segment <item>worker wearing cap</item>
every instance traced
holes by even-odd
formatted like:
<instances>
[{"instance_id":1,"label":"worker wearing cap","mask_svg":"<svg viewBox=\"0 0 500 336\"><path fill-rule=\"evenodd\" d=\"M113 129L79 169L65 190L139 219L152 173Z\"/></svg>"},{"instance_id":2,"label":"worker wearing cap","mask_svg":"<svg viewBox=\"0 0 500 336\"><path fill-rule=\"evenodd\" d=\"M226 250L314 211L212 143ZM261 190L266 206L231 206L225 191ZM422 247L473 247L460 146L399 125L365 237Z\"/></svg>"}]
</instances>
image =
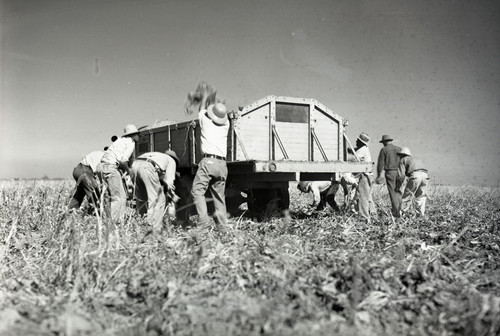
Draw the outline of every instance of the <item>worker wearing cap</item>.
<instances>
[{"instance_id":1,"label":"worker wearing cap","mask_svg":"<svg viewBox=\"0 0 500 336\"><path fill-rule=\"evenodd\" d=\"M135 147L135 143L139 141L138 129L135 125L130 124L125 126L124 132L123 136L119 138L111 144L103 156L99 165L98 169L101 174L103 180L107 185L111 200L108 208L106 206L106 211L111 217L114 222L121 222L125 219L127 192L124 186L122 178L122 173L130 173L129 163L133 158L133 154Z\"/></svg>"},{"instance_id":2,"label":"worker wearing cap","mask_svg":"<svg viewBox=\"0 0 500 336\"><path fill-rule=\"evenodd\" d=\"M143 154L136 158L131 168L131 176L135 186L136 206L136 211L141 215L147 215L147 220L155 229L159 229L168 204L174 204L168 208L173 210L169 215L175 217L175 203L178 199L175 193L174 183L176 170L179 160L175 152L169 149L165 152L148 152Z\"/></svg>"},{"instance_id":3,"label":"worker wearing cap","mask_svg":"<svg viewBox=\"0 0 500 336\"><path fill-rule=\"evenodd\" d=\"M418 216L424 216L427 196L427 189L429 179L427 170L421 161L412 156L410 149L404 146L398 154L401 158L396 179L396 187L399 191L406 177L408 178L406 186L402 197L401 208L401 214L408 213L413 200Z\"/></svg>"},{"instance_id":4,"label":"worker wearing cap","mask_svg":"<svg viewBox=\"0 0 500 336\"><path fill-rule=\"evenodd\" d=\"M372 191L373 173L362 173L358 175L359 180L357 190L358 204L357 206L360 216L367 221L370 222L371 214L375 214L376 212L375 206L372 197ZM355 153L360 162L372 162L371 155L368 146L370 139L368 134L363 132L358 137L356 141L356 149Z\"/></svg>"},{"instance_id":5,"label":"worker wearing cap","mask_svg":"<svg viewBox=\"0 0 500 336\"><path fill-rule=\"evenodd\" d=\"M227 223L227 218L225 198L225 186L228 172L226 163L227 145L227 139L229 128L229 124L226 107L223 103L210 104L206 109L201 109L199 113L199 122L201 130L201 150L203 157L199 162L197 171L192 186L191 192L198 216L198 227L201 229L209 226L209 216L205 197L205 193L209 190L212 197L215 210L214 217L215 222L222 231ZM203 102L201 106L205 106Z\"/></svg>"},{"instance_id":6,"label":"worker wearing cap","mask_svg":"<svg viewBox=\"0 0 500 336\"><path fill-rule=\"evenodd\" d=\"M337 212L339 208L335 200L335 195L339 187L339 183L332 183L332 181L302 181L298 183L297 187L301 192L306 193L312 192L313 196L313 203L302 211L309 216L315 211L320 211L324 209L327 203Z\"/></svg>"},{"instance_id":7,"label":"worker wearing cap","mask_svg":"<svg viewBox=\"0 0 500 336\"><path fill-rule=\"evenodd\" d=\"M401 148L392 144L393 138L389 135L383 135L381 141L378 141L383 144L383 148L380 151L377 163L377 174L376 183L379 184L383 182L382 173L384 169L386 183L391 203L391 212L394 217L398 217L402 194L395 188L396 184L396 178L399 165L400 157L397 153L401 150Z\"/></svg>"},{"instance_id":8,"label":"worker wearing cap","mask_svg":"<svg viewBox=\"0 0 500 336\"><path fill-rule=\"evenodd\" d=\"M99 209L100 190L95 174L97 171L97 166L105 153L102 151L93 151L85 156L73 170L73 176L77 184L76 186L76 190L68 206L69 209L79 209L86 195L90 206L89 213L93 213Z\"/></svg>"}]
</instances>

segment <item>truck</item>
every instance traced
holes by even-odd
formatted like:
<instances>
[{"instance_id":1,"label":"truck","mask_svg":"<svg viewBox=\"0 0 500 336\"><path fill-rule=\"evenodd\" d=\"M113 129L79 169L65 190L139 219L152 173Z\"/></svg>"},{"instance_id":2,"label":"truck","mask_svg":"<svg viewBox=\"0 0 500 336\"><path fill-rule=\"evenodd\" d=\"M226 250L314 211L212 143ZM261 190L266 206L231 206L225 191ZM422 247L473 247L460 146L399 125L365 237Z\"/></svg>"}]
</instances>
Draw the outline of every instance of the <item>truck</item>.
<instances>
[{"instance_id":1,"label":"truck","mask_svg":"<svg viewBox=\"0 0 500 336\"><path fill-rule=\"evenodd\" d=\"M348 160L348 148L352 146L346 135L348 121L315 99L269 95L237 110L228 112L230 125L226 158L228 170L226 185L226 204L229 212L234 213L244 200L250 212L262 213L271 201L279 210L288 210L290 202L289 185L291 181L339 180L341 173L370 173L373 169L373 163ZM176 191L181 200L178 206L178 218L184 221L194 212L190 200L190 190L197 168L197 163L201 160L200 131L198 120L191 120L182 122L165 121L146 126L140 127L139 141L136 146L136 155L152 151L163 152L168 149L175 151L180 161L177 168Z\"/></svg>"}]
</instances>

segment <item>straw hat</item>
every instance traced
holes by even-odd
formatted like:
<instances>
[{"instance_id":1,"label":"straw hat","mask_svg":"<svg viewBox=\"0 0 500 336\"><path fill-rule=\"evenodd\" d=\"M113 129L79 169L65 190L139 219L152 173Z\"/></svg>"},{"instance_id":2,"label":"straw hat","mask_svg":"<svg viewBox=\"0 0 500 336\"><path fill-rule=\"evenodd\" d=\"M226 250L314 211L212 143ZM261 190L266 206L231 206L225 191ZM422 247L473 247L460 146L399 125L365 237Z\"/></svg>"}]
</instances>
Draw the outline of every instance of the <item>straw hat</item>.
<instances>
[{"instance_id":1,"label":"straw hat","mask_svg":"<svg viewBox=\"0 0 500 336\"><path fill-rule=\"evenodd\" d=\"M166 154L173 158L176 162L176 165L179 165L180 160L179 159L174 151L169 149L170 150L166 150L165 153Z\"/></svg>"},{"instance_id":2,"label":"straw hat","mask_svg":"<svg viewBox=\"0 0 500 336\"><path fill-rule=\"evenodd\" d=\"M403 155L412 156L412 155L409 148L407 147L402 147L400 151L396 154L401 155Z\"/></svg>"},{"instance_id":3,"label":"straw hat","mask_svg":"<svg viewBox=\"0 0 500 336\"><path fill-rule=\"evenodd\" d=\"M227 110L224 104L220 103L216 103L218 104L213 104L208 107L207 110L208 117L217 125L220 126L225 125L228 119L227 114Z\"/></svg>"},{"instance_id":4,"label":"straw hat","mask_svg":"<svg viewBox=\"0 0 500 336\"><path fill-rule=\"evenodd\" d=\"M393 138L389 135L383 135L381 140L378 142L382 143L386 141L393 141Z\"/></svg>"},{"instance_id":5,"label":"straw hat","mask_svg":"<svg viewBox=\"0 0 500 336\"><path fill-rule=\"evenodd\" d=\"M368 145L368 143L370 140L369 135L366 133L362 132L358 137L358 140L365 144L366 145Z\"/></svg>"},{"instance_id":6,"label":"straw hat","mask_svg":"<svg viewBox=\"0 0 500 336\"><path fill-rule=\"evenodd\" d=\"M140 133L139 132L136 126L132 124L129 124L125 126L124 131L124 135L122 136L132 135L138 133Z\"/></svg>"}]
</instances>

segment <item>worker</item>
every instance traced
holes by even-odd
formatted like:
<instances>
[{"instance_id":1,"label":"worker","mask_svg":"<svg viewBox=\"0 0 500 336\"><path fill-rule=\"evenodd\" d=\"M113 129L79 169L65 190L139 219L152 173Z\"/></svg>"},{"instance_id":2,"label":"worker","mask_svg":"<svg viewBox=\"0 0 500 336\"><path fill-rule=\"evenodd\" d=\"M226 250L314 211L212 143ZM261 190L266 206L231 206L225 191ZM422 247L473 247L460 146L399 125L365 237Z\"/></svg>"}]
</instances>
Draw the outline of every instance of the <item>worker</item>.
<instances>
[{"instance_id":1,"label":"worker","mask_svg":"<svg viewBox=\"0 0 500 336\"><path fill-rule=\"evenodd\" d=\"M358 201L357 205L357 209L361 217L369 223L371 220L371 214L376 214L375 206L372 197L372 191L373 173L361 173L357 174L358 179L357 196ZM370 139L368 134L363 132L358 137L356 141L356 150L355 152L356 156L360 162L372 162L371 155L368 146Z\"/></svg>"},{"instance_id":2,"label":"worker","mask_svg":"<svg viewBox=\"0 0 500 336\"><path fill-rule=\"evenodd\" d=\"M301 192L306 193L312 192L313 196L313 203L304 209L303 213L310 216L313 212L322 210L326 207L326 203L330 205L334 211L339 211L340 209L335 199L336 194L342 185L344 196L347 204L350 193L349 188L352 186L357 186L357 181L351 173L341 173L339 181L302 181L298 183L297 187Z\"/></svg>"},{"instance_id":3,"label":"worker","mask_svg":"<svg viewBox=\"0 0 500 336\"><path fill-rule=\"evenodd\" d=\"M333 211L339 211L339 208L335 200L335 195L338 189L338 184L334 183L331 181L302 181L298 183L297 187L301 192L306 193L312 192L313 196L313 203L307 207L303 209L303 213L307 215L311 215L314 211L320 211L324 209L327 203L335 210Z\"/></svg>"},{"instance_id":4,"label":"worker","mask_svg":"<svg viewBox=\"0 0 500 336\"><path fill-rule=\"evenodd\" d=\"M138 129L134 124L125 125L123 136L119 138L111 144L103 156L99 165L98 170L107 186L111 200L109 205L106 205L106 212L111 217L114 222L123 222L125 217L127 194L122 178L122 174L126 173L130 174L130 164L133 159L133 153L135 148L135 144L139 141Z\"/></svg>"},{"instance_id":5,"label":"worker","mask_svg":"<svg viewBox=\"0 0 500 336\"><path fill-rule=\"evenodd\" d=\"M175 204L178 199L175 193L174 181L176 176L176 168L179 164L179 160L175 152L171 150L163 152L148 152L143 154L136 158L131 168L131 177L134 182L135 187L136 205L136 211L141 215L147 215L148 222L156 229L160 229L165 212L168 204L171 212L168 216L175 217Z\"/></svg>"},{"instance_id":6,"label":"worker","mask_svg":"<svg viewBox=\"0 0 500 336\"><path fill-rule=\"evenodd\" d=\"M227 223L227 218L225 198L225 188L228 171L226 163L227 145L227 139L229 128L229 124L226 106L221 103L216 103L200 110L198 118L201 131L201 151L203 156L199 163L192 187L191 192L198 216L198 221L197 226L199 230L210 226L210 220L205 197L205 193L209 190L212 197L215 210L214 219L217 226L221 231L224 231ZM205 106L206 96L204 94L201 106Z\"/></svg>"},{"instance_id":7,"label":"worker","mask_svg":"<svg viewBox=\"0 0 500 336\"><path fill-rule=\"evenodd\" d=\"M76 189L68 207L70 209L79 209L86 195L89 205L88 214L98 213L96 212L99 208L100 190L99 185L96 179L97 166L105 153L102 151L93 151L84 157L73 170L73 176L76 182Z\"/></svg>"},{"instance_id":8,"label":"worker","mask_svg":"<svg viewBox=\"0 0 500 336\"><path fill-rule=\"evenodd\" d=\"M403 147L398 154L401 158L396 178L396 187L399 191L407 176L408 180L403 195L400 209L401 211L401 215L407 214L410 209L412 201L413 201L418 216L425 216L425 211L427 195L427 190L429 178L427 170L421 161L412 156L409 148Z\"/></svg>"},{"instance_id":9,"label":"worker","mask_svg":"<svg viewBox=\"0 0 500 336\"><path fill-rule=\"evenodd\" d=\"M383 135L381 140L379 142L383 144L383 146L379 153L377 164L377 177L375 181L378 185L383 182L382 171L385 171L385 180L391 203L391 212L394 217L398 217L402 194L395 188L396 184L396 177L399 166L400 157L397 153L401 150L401 148L392 144L393 138L389 135Z\"/></svg>"}]
</instances>

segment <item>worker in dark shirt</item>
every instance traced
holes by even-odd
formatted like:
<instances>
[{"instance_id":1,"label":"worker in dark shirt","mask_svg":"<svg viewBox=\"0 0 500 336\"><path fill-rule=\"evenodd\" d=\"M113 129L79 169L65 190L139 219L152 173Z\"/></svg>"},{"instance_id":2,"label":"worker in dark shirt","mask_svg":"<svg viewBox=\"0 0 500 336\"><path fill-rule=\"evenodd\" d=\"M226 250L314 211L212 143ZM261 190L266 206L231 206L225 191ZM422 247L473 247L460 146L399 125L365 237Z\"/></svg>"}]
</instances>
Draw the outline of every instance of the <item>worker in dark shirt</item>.
<instances>
[{"instance_id":1,"label":"worker in dark shirt","mask_svg":"<svg viewBox=\"0 0 500 336\"><path fill-rule=\"evenodd\" d=\"M382 143L383 147L380 151L377 163L377 174L376 183L379 184L383 182L382 172L384 169L386 183L391 203L391 212L394 217L399 217L399 211L402 195L396 188L396 177L399 166L400 158L397 153L401 150L401 148L392 144L393 138L389 135L383 135L380 143Z\"/></svg>"}]
</instances>

